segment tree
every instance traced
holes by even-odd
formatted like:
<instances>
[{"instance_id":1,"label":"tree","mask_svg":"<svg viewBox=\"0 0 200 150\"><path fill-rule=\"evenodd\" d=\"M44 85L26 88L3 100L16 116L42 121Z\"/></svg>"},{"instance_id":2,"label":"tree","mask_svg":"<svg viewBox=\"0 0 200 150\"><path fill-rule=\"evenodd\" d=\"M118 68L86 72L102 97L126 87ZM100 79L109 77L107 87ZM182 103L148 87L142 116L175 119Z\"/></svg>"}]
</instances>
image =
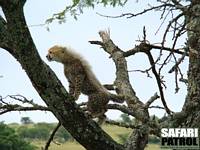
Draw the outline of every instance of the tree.
<instances>
[{"instance_id":1,"label":"tree","mask_svg":"<svg viewBox=\"0 0 200 150\"><path fill-rule=\"evenodd\" d=\"M2 123L0 123L0 144L1 150L19 150L17 149L24 150L34 150L37 148L31 145L27 142L21 139L20 138L15 132L14 129L13 129Z\"/></svg>"},{"instance_id":2,"label":"tree","mask_svg":"<svg viewBox=\"0 0 200 150\"><path fill-rule=\"evenodd\" d=\"M23 125L17 128L17 132L20 137L24 139L31 140L48 140L50 134L55 127L56 124L42 123L36 123L38 124L34 124L31 126L23 126ZM69 140L70 139L72 139L70 134L62 127L60 128L59 128L54 137L54 138L60 142L65 142Z\"/></svg>"},{"instance_id":3,"label":"tree","mask_svg":"<svg viewBox=\"0 0 200 150\"><path fill-rule=\"evenodd\" d=\"M123 122L126 123L131 124L132 121L131 121L130 117L126 114L121 114L121 116L119 117L121 117Z\"/></svg>"},{"instance_id":4,"label":"tree","mask_svg":"<svg viewBox=\"0 0 200 150\"><path fill-rule=\"evenodd\" d=\"M56 133L55 138L59 139L58 140L58 141L63 142L64 141L65 142L71 139L72 141L72 138L70 134L62 127L60 128L59 129Z\"/></svg>"},{"instance_id":5,"label":"tree","mask_svg":"<svg viewBox=\"0 0 200 150\"><path fill-rule=\"evenodd\" d=\"M108 135L93 121L87 116L84 112L72 99L53 72L41 59L33 42L24 17L23 6L27 0L0 0L0 5L7 20L0 18L0 47L9 52L21 65L26 72L36 90L48 107L41 107L22 97L23 101L33 105L33 107L22 107L18 105L3 104L1 107L2 111L1 114L9 111L38 110L44 110L51 111L67 131L81 144L88 150L97 150L101 149L112 150L140 150L144 149L148 141L149 133L159 135L160 128L165 127L194 127L199 128L200 109L200 91L200 77L200 47L199 49L200 41L200 22L199 18L200 8L200 0L183 1L173 0L167 0L157 1L158 5L152 6L139 13L129 13L113 17L125 17L132 18L154 10L161 11L161 17L166 21L164 16L172 14L162 39L159 45L150 44L146 38L146 29L143 30L143 38L137 46L126 52L122 50L114 43L110 37L109 32L101 31L98 33L103 41L90 41L91 44L95 44L101 46L110 56L114 62L116 67L116 78L113 86L105 86L109 89L116 89L117 93L125 96L127 106L115 104L109 104L107 109L117 109L134 117L141 125L136 127L128 138L124 145L119 144ZM137 53L143 53L148 57L151 67L143 72L148 73L152 71L159 89L159 97L157 93L149 99L145 104L139 99L130 83L127 68L127 63L126 58ZM179 88L178 83L178 77L181 76L180 81L187 83L188 91L184 105L181 112L174 113L168 108L163 91L164 85L162 78L161 71L166 64L167 66L172 58L175 63L174 66L170 69L169 73L175 72L176 84L176 92ZM64 20L65 13L69 12L76 17L76 11L81 10L86 6L90 6L94 7L95 3L101 2L105 4L110 4L114 6L117 4L123 5L122 1L114 0L96 1L92 0L82 1L74 0L72 6L67 6L63 12L54 15L51 19L47 21L49 23L55 19ZM157 120L150 118L149 111L150 106L157 98L160 98L168 115L161 119ZM183 78L179 65L187 56L189 59L188 79ZM182 48L176 48L177 40L187 32L187 40ZM171 47L166 46L167 35L171 32L169 31L173 31L172 37L174 42ZM152 51L159 48L160 52L159 57L155 60ZM162 55L164 51L168 52L168 55ZM19 97L11 97L14 98L19 100ZM114 16L105 16L111 18ZM164 61L160 64L160 60ZM178 60L178 55L181 56ZM135 126L129 126L134 128Z\"/></svg>"},{"instance_id":6,"label":"tree","mask_svg":"<svg viewBox=\"0 0 200 150\"><path fill-rule=\"evenodd\" d=\"M29 117L22 117L21 119L21 123L24 124L29 124L33 123Z\"/></svg>"},{"instance_id":7,"label":"tree","mask_svg":"<svg viewBox=\"0 0 200 150\"><path fill-rule=\"evenodd\" d=\"M18 131L19 136L25 139L33 139L46 140L48 139L50 132L47 128L43 128L35 127L26 128L22 126L22 127L19 128Z\"/></svg>"}]
</instances>

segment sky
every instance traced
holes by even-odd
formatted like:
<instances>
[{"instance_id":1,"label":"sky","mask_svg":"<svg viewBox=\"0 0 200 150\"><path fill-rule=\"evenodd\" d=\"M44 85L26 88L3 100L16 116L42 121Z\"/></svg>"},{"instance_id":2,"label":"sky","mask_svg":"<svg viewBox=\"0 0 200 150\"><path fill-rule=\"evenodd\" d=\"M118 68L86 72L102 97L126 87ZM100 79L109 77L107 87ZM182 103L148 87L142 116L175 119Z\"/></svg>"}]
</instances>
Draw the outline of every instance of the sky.
<instances>
[{"instance_id":1,"label":"sky","mask_svg":"<svg viewBox=\"0 0 200 150\"><path fill-rule=\"evenodd\" d=\"M150 13L130 19L124 18L113 19L100 16L96 13L107 15L119 15L128 12L137 12L142 11L145 7L149 7L143 2L129 1L125 7L108 7L98 6L93 9L89 8L84 9L84 13L79 16L77 21L68 15L67 14L66 23L60 24L56 21L48 25L49 32L46 25L42 26L43 23L54 14L63 10L69 1L63 0L58 1L50 0L27 0L24 9L26 20L33 39L41 57L52 69L56 74L66 88L68 90L68 83L63 73L63 67L61 64L54 62L48 62L45 57L48 49L54 45L70 46L87 59L89 63L90 63L95 74L102 84L106 84L113 83L115 76L115 68L114 64L107 53L102 50L99 46L92 45L87 41L94 40L101 40L98 34L100 30L110 29L111 38L118 47L125 51L135 47L135 45L139 44L138 40L142 38L143 34L143 26L146 26L147 36L147 40L151 43L161 43L163 34L167 20L163 25L157 34L155 34L162 22L160 19L160 14L154 11ZM3 76L0 80L0 96L5 97L8 95L13 95L20 94L28 98L41 105L45 105L44 103L33 87L25 72L21 67L21 66L9 53L2 49L0 49L0 75ZM163 72L166 81L167 89L164 90L167 103L170 109L176 112L181 110L187 91L186 86L182 83L180 83L181 90L176 94L175 93L174 74L169 74L165 73L173 66L173 61ZM146 74L143 74L139 72L129 72L130 81L137 95L144 104L155 92L159 92L154 78L147 78ZM50 113L46 112L37 111L35 112L10 112L0 116L0 122L10 123L15 122L20 123L20 117L29 117L35 122L57 122L56 118ZM127 57L128 66L128 70L135 70L139 69L144 70L150 67L147 57L143 54L137 54L128 58ZM112 119L118 119L120 115L120 111L107 111L107 116ZM164 115L165 111L156 109L150 109L150 115L154 114L160 117ZM187 59L181 65L186 78L188 61ZM183 37L182 39L178 41L178 46L182 46L185 41ZM162 106L162 105L159 99L152 104ZM79 102L88 99L81 95ZM172 44L171 37L168 37L167 44ZM154 50L154 57L158 54L157 50ZM0 9L0 13L2 16L2 12Z\"/></svg>"}]
</instances>

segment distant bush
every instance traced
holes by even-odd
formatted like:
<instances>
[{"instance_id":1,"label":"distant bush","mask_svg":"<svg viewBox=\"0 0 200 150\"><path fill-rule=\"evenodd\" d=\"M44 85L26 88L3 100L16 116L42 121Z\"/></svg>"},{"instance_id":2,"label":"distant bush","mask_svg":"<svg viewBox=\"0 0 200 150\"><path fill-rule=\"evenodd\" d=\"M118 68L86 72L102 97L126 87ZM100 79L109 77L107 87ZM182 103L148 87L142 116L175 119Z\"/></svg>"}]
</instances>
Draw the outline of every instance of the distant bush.
<instances>
[{"instance_id":1,"label":"distant bush","mask_svg":"<svg viewBox=\"0 0 200 150\"><path fill-rule=\"evenodd\" d=\"M129 116L130 115L128 115L124 113L125 114L121 114L120 116L123 122L126 123L131 124L132 122Z\"/></svg>"},{"instance_id":2,"label":"distant bush","mask_svg":"<svg viewBox=\"0 0 200 150\"><path fill-rule=\"evenodd\" d=\"M63 128L65 127L60 127L58 131L56 132L55 139L62 143L70 140L73 140L72 136Z\"/></svg>"},{"instance_id":3,"label":"distant bush","mask_svg":"<svg viewBox=\"0 0 200 150\"><path fill-rule=\"evenodd\" d=\"M18 133L20 137L28 139L34 139L47 140L50 134L49 132L50 132L47 128L43 127L42 128L40 127L30 127L32 128L25 127L21 127L18 129Z\"/></svg>"},{"instance_id":4,"label":"distant bush","mask_svg":"<svg viewBox=\"0 0 200 150\"><path fill-rule=\"evenodd\" d=\"M34 139L37 140L48 140L49 137L51 133L55 127L57 125L50 123L36 123L38 124L34 124L30 126L28 126L24 125L19 127L17 131L20 137L23 138L30 140ZM56 133L54 139L57 140L62 143L73 139L71 135L62 127L60 127Z\"/></svg>"},{"instance_id":5,"label":"distant bush","mask_svg":"<svg viewBox=\"0 0 200 150\"><path fill-rule=\"evenodd\" d=\"M33 125L35 126L33 127L38 128L45 128L49 131L53 130L55 128L56 124L52 123L49 123L41 122Z\"/></svg>"},{"instance_id":6,"label":"distant bush","mask_svg":"<svg viewBox=\"0 0 200 150\"><path fill-rule=\"evenodd\" d=\"M21 123L24 124L32 124L34 122L28 117L22 117L21 119Z\"/></svg>"},{"instance_id":7,"label":"distant bush","mask_svg":"<svg viewBox=\"0 0 200 150\"><path fill-rule=\"evenodd\" d=\"M158 137L154 136L149 136L149 143L152 144L159 144L160 143L160 139Z\"/></svg>"},{"instance_id":8,"label":"distant bush","mask_svg":"<svg viewBox=\"0 0 200 150\"><path fill-rule=\"evenodd\" d=\"M20 138L15 132L15 130L2 123L0 123L0 146L1 150L35 150L36 148L36 147L25 141Z\"/></svg>"}]
</instances>

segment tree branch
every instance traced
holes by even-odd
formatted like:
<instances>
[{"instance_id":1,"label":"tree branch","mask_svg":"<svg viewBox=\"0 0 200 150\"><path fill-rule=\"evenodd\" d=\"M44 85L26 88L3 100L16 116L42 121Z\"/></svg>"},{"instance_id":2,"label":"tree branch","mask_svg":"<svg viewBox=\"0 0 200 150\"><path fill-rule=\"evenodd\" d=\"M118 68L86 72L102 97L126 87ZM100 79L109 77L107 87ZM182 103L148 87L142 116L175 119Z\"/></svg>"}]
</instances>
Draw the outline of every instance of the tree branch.
<instances>
[{"instance_id":1,"label":"tree branch","mask_svg":"<svg viewBox=\"0 0 200 150\"><path fill-rule=\"evenodd\" d=\"M165 50L171 52L173 51L174 53L182 55L185 54L187 56L189 56L189 54L179 50L182 50L180 49L175 49L173 50L172 48L161 46L151 44L145 43L145 46L142 42L141 44L135 47L134 48L127 51L123 53L123 56L126 57L133 55L139 52L143 52L144 51L144 47L149 47L149 51L154 49Z\"/></svg>"},{"instance_id":2,"label":"tree branch","mask_svg":"<svg viewBox=\"0 0 200 150\"><path fill-rule=\"evenodd\" d=\"M104 84L103 86L108 90L116 90L115 86L112 84Z\"/></svg>"},{"instance_id":3,"label":"tree branch","mask_svg":"<svg viewBox=\"0 0 200 150\"><path fill-rule=\"evenodd\" d=\"M89 41L90 44L94 44L99 45L103 47L104 47L104 44L100 41Z\"/></svg>"},{"instance_id":4,"label":"tree branch","mask_svg":"<svg viewBox=\"0 0 200 150\"><path fill-rule=\"evenodd\" d=\"M165 108L160 106L149 106L149 108L161 109L165 110Z\"/></svg>"},{"instance_id":5,"label":"tree branch","mask_svg":"<svg viewBox=\"0 0 200 150\"><path fill-rule=\"evenodd\" d=\"M175 6L171 4L160 4L162 5L154 6L153 6L147 9L145 9L142 11L138 13L132 14L134 13L126 13L116 16L111 16L105 15L98 13L96 13L100 16L110 18L118 18L125 17L130 18L145 14L145 13L149 12L153 10L157 10L163 7L171 6Z\"/></svg>"},{"instance_id":6,"label":"tree branch","mask_svg":"<svg viewBox=\"0 0 200 150\"><path fill-rule=\"evenodd\" d=\"M51 111L49 108L41 106L33 107L26 107L15 104L16 105L12 105L4 106L0 107L0 115L4 114L8 112L15 111L37 111L35 110L44 111Z\"/></svg>"},{"instance_id":7,"label":"tree branch","mask_svg":"<svg viewBox=\"0 0 200 150\"><path fill-rule=\"evenodd\" d=\"M156 79L160 94L161 100L165 109L168 114L171 114L171 111L168 107L166 103L163 90L162 83L162 82L159 75L156 70L155 65L155 63L153 57L150 52L151 51L147 51L146 53L149 59L149 61L152 67L152 71Z\"/></svg>"},{"instance_id":8,"label":"tree branch","mask_svg":"<svg viewBox=\"0 0 200 150\"><path fill-rule=\"evenodd\" d=\"M149 107L153 102L159 98L161 97L156 93L146 102L145 106L146 108L150 108Z\"/></svg>"},{"instance_id":9,"label":"tree branch","mask_svg":"<svg viewBox=\"0 0 200 150\"><path fill-rule=\"evenodd\" d=\"M59 128L60 128L61 125L60 121L52 132L47 142L46 143L44 150L48 150L49 147L51 142L52 142L55 135Z\"/></svg>"},{"instance_id":10,"label":"tree branch","mask_svg":"<svg viewBox=\"0 0 200 150\"><path fill-rule=\"evenodd\" d=\"M178 60L175 64L168 72L168 73L172 73L173 72L177 69L179 65L184 59L187 53L186 51L181 57L181 58L178 59Z\"/></svg>"},{"instance_id":11,"label":"tree branch","mask_svg":"<svg viewBox=\"0 0 200 150\"><path fill-rule=\"evenodd\" d=\"M113 42L110 38L109 32L104 31L100 31L99 34L102 39L104 46L105 49L104 50L112 56L113 60L115 63L117 71L116 72L116 78L115 83L118 88L119 88L121 93L119 94L125 95L130 95L130 97L134 97L132 104L133 103L137 103L139 99L135 96L135 93L130 84L129 77L128 79L127 65L125 59L124 59L122 54L122 50L119 49ZM121 87L119 85L122 84L123 83L122 80L126 83L126 89L130 91L129 92L128 94L127 93L125 94ZM126 103L130 103L132 102L128 102ZM117 83L119 84L118 86Z\"/></svg>"},{"instance_id":12,"label":"tree branch","mask_svg":"<svg viewBox=\"0 0 200 150\"><path fill-rule=\"evenodd\" d=\"M133 117L137 116L135 112L136 111L134 111L130 108L124 105L112 104L108 104L107 107L107 109L113 109L118 110L129 115L133 116Z\"/></svg>"},{"instance_id":13,"label":"tree branch","mask_svg":"<svg viewBox=\"0 0 200 150\"><path fill-rule=\"evenodd\" d=\"M179 19L185 14L181 13L179 14L170 21L167 26L164 33L161 45L162 45L163 48L164 46L164 44L166 40L166 37L169 32L169 30L174 22L177 22L178 20Z\"/></svg>"},{"instance_id":14,"label":"tree branch","mask_svg":"<svg viewBox=\"0 0 200 150\"><path fill-rule=\"evenodd\" d=\"M1 95L0 98L0 115L4 114L8 112L15 111L33 111L37 110L44 111L51 111L50 108L36 104L31 100L29 100L23 96L21 95L9 95L4 98L3 99ZM7 102L6 101L7 98L9 98L13 99L19 103L23 103L21 104L11 104ZM28 104L33 106L22 106L22 104Z\"/></svg>"}]
</instances>

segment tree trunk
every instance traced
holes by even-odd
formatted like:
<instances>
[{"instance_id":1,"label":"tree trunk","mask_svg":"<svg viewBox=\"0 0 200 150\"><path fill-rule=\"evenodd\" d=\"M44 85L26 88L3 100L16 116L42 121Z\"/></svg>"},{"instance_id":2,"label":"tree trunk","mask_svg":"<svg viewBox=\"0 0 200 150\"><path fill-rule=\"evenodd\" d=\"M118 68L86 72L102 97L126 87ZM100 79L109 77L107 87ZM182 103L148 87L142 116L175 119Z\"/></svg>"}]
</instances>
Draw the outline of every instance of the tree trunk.
<instances>
[{"instance_id":1,"label":"tree trunk","mask_svg":"<svg viewBox=\"0 0 200 150\"><path fill-rule=\"evenodd\" d=\"M198 0L193 0L192 3L190 11L190 16L186 16L187 25L188 31L188 36L189 56L189 61L188 80L188 92L185 103L183 109L187 115L186 119L184 119L184 121L183 126L188 127L195 127L200 128L199 119L200 121L200 16L199 18L200 10L200 1Z\"/></svg>"}]
</instances>

